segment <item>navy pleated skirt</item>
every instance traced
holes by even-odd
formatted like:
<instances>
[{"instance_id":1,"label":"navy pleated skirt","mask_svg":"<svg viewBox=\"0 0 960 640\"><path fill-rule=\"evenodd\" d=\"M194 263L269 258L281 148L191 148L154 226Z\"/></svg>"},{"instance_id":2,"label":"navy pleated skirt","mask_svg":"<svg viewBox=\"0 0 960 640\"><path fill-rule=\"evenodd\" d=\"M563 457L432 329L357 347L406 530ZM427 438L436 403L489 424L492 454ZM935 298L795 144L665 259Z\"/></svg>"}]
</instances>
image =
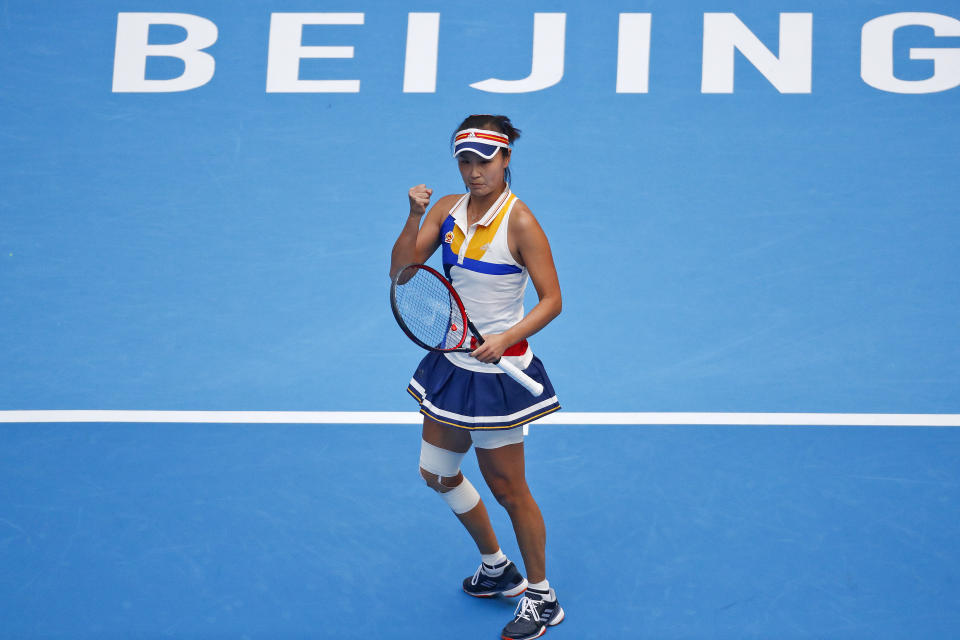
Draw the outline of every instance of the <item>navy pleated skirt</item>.
<instances>
[{"instance_id":1,"label":"navy pleated skirt","mask_svg":"<svg viewBox=\"0 0 960 640\"><path fill-rule=\"evenodd\" d=\"M517 427L560 409L557 397L541 361L535 355L524 372L545 387L543 393L536 397L505 373L484 373L471 371L454 365L440 352L430 352L419 364L406 390L420 403L420 412L438 422L469 430L491 430Z\"/></svg>"}]
</instances>

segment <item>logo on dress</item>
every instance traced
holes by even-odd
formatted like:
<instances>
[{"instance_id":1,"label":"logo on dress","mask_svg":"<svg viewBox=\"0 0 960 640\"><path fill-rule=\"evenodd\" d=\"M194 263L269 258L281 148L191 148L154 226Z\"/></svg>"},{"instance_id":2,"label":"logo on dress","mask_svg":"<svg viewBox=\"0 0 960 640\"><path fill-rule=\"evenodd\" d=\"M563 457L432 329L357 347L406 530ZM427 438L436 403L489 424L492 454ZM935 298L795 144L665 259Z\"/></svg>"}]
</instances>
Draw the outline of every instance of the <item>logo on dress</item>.
<instances>
[{"instance_id":1,"label":"logo on dress","mask_svg":"<svg viewBox=\"0 0 960 640\"><path fill-rule=\"evenodd\" d=\"M453 231L449 231L445 234L444 238L444 242L448 244L451 244L453 240L454 236L454 235Z\"/></svg>"}]
</instances>

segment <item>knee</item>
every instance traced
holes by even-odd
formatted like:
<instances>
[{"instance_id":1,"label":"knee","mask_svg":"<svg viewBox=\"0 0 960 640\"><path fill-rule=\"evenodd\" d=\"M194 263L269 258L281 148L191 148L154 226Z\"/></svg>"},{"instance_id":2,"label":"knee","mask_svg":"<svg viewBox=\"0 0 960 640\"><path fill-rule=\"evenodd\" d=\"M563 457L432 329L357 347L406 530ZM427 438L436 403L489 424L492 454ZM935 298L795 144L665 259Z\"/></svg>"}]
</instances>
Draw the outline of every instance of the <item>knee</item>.
<instances>
[{"instance_id":1,"label":"knee","mask_svg":"<svg viewBox=\"0 0 960 640\"><path fill-rule=\"evenodd\" d=\"M441 494L449 492L459 485L463 479L462 473L458 471L455 476L443 477L425 470L422 466L419 470L421 476L425 482L427 487Z\"/></svg>"},{"instance_id":2,"label":"knee","mask_svg":"<svg viewBox=\"0 0 960 640\"><path fill-rule=\"evenodd\" d=\"M504 478L500 478L488 483L490 490L497 502L509 512L525 503L529 496L529 490L524 480L514 481Z\"/></svg>"},{"instance_id":3,"label":"knee","mask_svg":"<svg viewBox=\"0 0 960 640\"><path fill-rule=\"evenodd\" d=\"M480 501L480 497L473 485L460 473L460 463L466 452L456 452L443 449L422 441L421 445L420 474L428 486L440 495L456 514L463 514L473 509Z\"/></svg>"},{"instance_id":4,"label":"knee","mask_svg":"<svg viewBox=\"0 0 960 640\"><path fill-rule=\"evenodd\" d=\"M481 501L480 495L469 481L459 472L454 476L440 476L431 473L421 467L420 472L428 487L438 493L443 500L458 515L464 514L475 508Z\"/></svg>"}]
</instances>

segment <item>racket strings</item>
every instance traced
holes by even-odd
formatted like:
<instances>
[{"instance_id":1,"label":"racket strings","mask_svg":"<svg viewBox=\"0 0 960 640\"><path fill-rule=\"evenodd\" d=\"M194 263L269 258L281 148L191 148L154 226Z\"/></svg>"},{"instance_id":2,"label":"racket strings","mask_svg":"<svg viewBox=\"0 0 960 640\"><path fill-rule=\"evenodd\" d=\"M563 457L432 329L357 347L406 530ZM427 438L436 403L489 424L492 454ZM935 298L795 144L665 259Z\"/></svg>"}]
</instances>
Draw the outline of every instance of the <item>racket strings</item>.
<instances>
[{"instance_id":1,"label":"racket strings","mask_svg":"<svg viewBox=\"0 0 960 640\"><path fill-rule=\"evenodd\" d=\"M415 267L408 267L398 277L395 292L396 308L402 322L415 337L426 346L437 349L453 349L462 345L465 340L467 328L465 319L445 282L431 272Z\"/></svg>"}]
</instances>

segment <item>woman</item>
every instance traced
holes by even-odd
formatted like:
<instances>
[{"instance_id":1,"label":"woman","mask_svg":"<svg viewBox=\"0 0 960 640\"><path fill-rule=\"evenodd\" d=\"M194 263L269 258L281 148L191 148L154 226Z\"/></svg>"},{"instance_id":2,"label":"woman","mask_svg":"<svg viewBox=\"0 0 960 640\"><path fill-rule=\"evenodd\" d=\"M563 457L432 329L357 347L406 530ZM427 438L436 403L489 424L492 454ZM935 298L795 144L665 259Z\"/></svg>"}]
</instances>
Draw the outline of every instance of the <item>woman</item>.
<instances>
[{"instance_id":1,"label":"woman","mask_svg":"<svg viewBox=\"0 0 960 640\"><path fill-rule=\"evenodd\" d=\"M524 595L501 636L507 640L536 638L565 617L545 574L545 523L525 481L523 425L560 408L542 363L533 354L526 339L547 325L561 310L561 292L548 240L528 207L511 192L509 167L513 142L521 135L506 116L474 115L465 119L454 133L453 150L467 194L442 196L427 213L433 190L422 184L409 189L410 214L392 252L391 277L407 264L425 262L441 245L445 272L460 295L469 316L485 339L472 353L429 353L420 363L407 390L419 401L424 418L419 471L429 487L440 494L473 538L481 554L481 565L473 576L462 581L466 593L479 597ZM501 550L480 495L460 471L460 462L473 444L480 470L493 495L509 514L527 573L526 579ZM506 357L545 387L537 398L492 364ZM540 301L527 314L523 311L524 290L528 279L532 280Z\"/></svg>"}]
</instances>

